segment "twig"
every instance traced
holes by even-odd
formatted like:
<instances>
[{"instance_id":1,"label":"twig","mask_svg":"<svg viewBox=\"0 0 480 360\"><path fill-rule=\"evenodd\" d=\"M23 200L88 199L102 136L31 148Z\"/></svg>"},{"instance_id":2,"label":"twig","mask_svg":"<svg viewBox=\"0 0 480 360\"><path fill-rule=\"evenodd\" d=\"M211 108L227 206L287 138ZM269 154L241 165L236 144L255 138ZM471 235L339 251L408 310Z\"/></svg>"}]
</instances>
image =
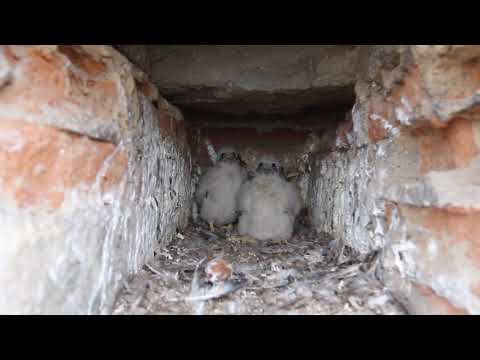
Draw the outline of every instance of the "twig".
<instances>
[{"instance_id":1,"label":"twig","mask_svg":"<svg viewBox=\"0 0 480 360\"><path fill-rule=\"evenodd\" d=\"M123 285L128 294L132 294L133 293L131 289L128 284L128 282L124 279L122 279Z\"/></svg>"},{"instance_id":2,"label":"twig","mask_svg":"<svg viewBox=\"0 0 480 360\"><path fill-rule=\"evenodd\" d=\"M195 269L192 280L191 287L191 291L190 293L191 295L195 293L199 290L200 284L198 271L200 266L204 263L207 258L205 257L199 261L195 268Z\"/></svg>"},{"instance_id":3,"label":"twig","mask_svg":"<svg viewBox=\"0 0 480 360\"><path fill-rule=\"evenodd\" d=\"M209 240L218 240L219 238L219 236L214 233L207 230L201 229L198 230L205 235L209 236Z\"/></svg>"},{"instance_id":4,"label":"twig","mask_svg":"<svg viewBox=\"0 0 480 360\"><path fill-rule=\"evenodd\" d=\"M227 282L220 285L216 285L209 289L200 289L199 295L192 295L185 300L194 302L199 301L205 301L220 298L233 292L239 289L244 286L244 283L239 283L235 284L231 282Z\"/></svg>"},{"instance_id":5,"label":"twig","mask_svg":"<svg viewBox=\"0 0 480 360\"><path fill-rule=\"evenodd\" d=\"M145 266L153 273L160 276L162 276L164 275L157 270L152 267L148 264L146 262Z\"/></svg>"}]
</instances>

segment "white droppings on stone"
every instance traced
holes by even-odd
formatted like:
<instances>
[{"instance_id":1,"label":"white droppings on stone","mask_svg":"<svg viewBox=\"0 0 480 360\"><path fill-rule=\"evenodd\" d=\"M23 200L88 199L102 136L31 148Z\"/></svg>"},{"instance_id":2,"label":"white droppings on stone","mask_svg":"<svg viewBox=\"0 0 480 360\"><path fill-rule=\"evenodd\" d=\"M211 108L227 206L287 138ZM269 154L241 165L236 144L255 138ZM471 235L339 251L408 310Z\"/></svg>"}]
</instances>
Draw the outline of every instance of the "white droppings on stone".
<instances>
[{"instance_id":1,"label":"white droppings on stone","mask_svg":"<svg viewBox=\"0 0 480 360\"><path fill-rule=\"evenodd\" d=\"M210 159L213 165L215 165L217 160L217 155L215 150L213 146L208 138L207 139L206 137L205 142Z\"/></svg>"},{"instance_id":2,"label":"white droppings on stone","mask_svg":"<svg viewBox=\"0 0 480 360\"><path fill-rule=\"evenodd\" d=\"M435 240L436 239L431 239L428 243L427 251L428 251L429 256L434 257L437 255L438 251L438 246Z\"/></svg>"},{"instance_id":3,"label":"white droppings on stone","mask_svg":"<svg viewBox=\"0 0 480 360\"><path fill-rule=\"evenodd\" d=\"M386 155L386 151L384 146L380 145L378 146L377 147L377 153L376 153L378 157L384 157Z\"/></svg>"},{"instance_id":4,"label":"white droppings on stone","mask_svg":"<svg viewBox=\"0 0 480 360\"><path fill-rule=\"evenodd\" d=\"M390 300L390 296L389 296L386 294L383 294L369 298L368 302L368 306L371 308L380 307L386 306L384 305Z\"/></svg>"},{"instance_id":5,"label":"white droppings on stone","mask_svg":"<svg viewBox=\"0 0 480 360\"><path fill-rule=\"evenodd\" d=\"M383 117L377 114L374 114L370 115L370 118L375 121L381 121L379 122L383 125L382 126L387 132L390 136L395 136L399 134L399 129L395 127Z\"/></svg>"},{"instance_id":6,"label":"white droppings on stone","mask_svg":"<svg viewBox=\"0 0 480 360\"><path fill-rule=\"evenodd\" d=\"M402 96L401 98L401 102L404 107L406 108L409 113L413 112L413 108L412 107L406 98Z\"/></svg>"},{"instance_id":7,"label":"white droppings on stone","mask_svg":"<svg viewBox=\"0 0 480 360\"><path fill-rule=\"evenodd\" d=\"M398 108L395 108L395 113L398 120L402 125L406 125L407 126L411 125L411 115L404 110L404 109L400 107L396 107Z\"/></svg>"},{"instance_id":8,"label":"white droppings on stone","mask_svg":"<svg viewBox=\"0 0 480 360\"><path fill-rule=\"evenodd\" d=\"M434 276L429 283L432 288L438 295L448 299L455 307L467 309L468 312L473 315L480 315L480 300L473 294L470 286L465 286L465 284L472 284L472 279L469 274L466 273L461 275L457 274L453 275L442 274ZM473 280L476 280L475 276Z\"/></svg>"},{"instance_id":9,"label":"white droppings on stone","mask_svg":"<svg viewBox=\"0 0 480 360\"><path fill-rule=\"evenodd\" d=\"M384 235L384 230L382 225L380 221L376 221L376 225L374 233L377 235Z\"/></svg>"}]
</instances>

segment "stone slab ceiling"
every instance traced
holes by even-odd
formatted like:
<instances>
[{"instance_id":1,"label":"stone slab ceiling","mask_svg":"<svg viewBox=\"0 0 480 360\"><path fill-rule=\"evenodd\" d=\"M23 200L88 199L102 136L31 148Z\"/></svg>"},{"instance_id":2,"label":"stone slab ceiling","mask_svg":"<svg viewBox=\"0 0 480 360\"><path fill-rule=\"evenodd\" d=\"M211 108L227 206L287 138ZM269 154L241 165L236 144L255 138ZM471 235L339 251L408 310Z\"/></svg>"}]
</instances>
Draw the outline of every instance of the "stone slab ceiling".
<instances>
[{"instance_id":1,"label":"stone slab ceiling","mask_svg":"<svg viewBox=\"0 0 480 360\"><path fill-rule=\"evenodd\" d=\"M354 88L358 48L352 45L151 45L149 49L152 66L152 79L159 88L160 93L179 107L241 115L250 113L257 114L283 114L294 113L312 109L324 109L345 108L354 103Z\"/></svg>"}]
</instances>

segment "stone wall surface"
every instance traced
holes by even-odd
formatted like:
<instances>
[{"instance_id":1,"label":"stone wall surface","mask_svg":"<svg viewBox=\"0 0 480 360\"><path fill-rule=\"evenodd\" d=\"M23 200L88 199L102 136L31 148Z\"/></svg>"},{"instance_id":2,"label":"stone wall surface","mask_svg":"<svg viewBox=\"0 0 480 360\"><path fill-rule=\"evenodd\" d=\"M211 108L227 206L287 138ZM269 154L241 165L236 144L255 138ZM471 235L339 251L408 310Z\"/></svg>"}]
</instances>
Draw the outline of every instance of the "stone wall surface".
<instances>
[{"instance_id":1,"label":"stone wall surface","mask_svg":"<svg viewBox=\"0 0 480 360\"><path fill-rule=\"evenodd\" d=\"M149 50L149 45L115 45L113 46L128 58L131 62L143 71L150 76L152 71L152 67Z\"/></svg>"},{"instance_id":2,"label":"stone wall surface","mask_svg":"<svg viewBox=\"0 0 480 360\"><path fill-rule=\"evenodd\" d=\"M480 273L479 240L480 166L480 114L479 109L480 45L413 45L408 46L366 46L361 49L359 72L356 88L357 100L352 112L352 122L339 125L335 149L327 154L318 154L313 166L314 173L310 181L312 220L318 230L332 233L349 246L361 253L380 250L380 258L377 274L405 305L411 313L480 314L479 277Z\"/></svg>"},{"instance_id":3,"label":"stone wall surface","mask_svg":"<svg viewBox=\"0 0 480 360\"><path fill-rule=\"evenodd\" d=\"M186 225L191 197L190 179L191 161L181 114L158 95L143 73L110 46L14 46L0 46L0 230L0 314L92 314L109 312L117 291L126 277L138 270L153 257L154 250L168 242L179 228Z\"/></svg>"},{"instance_id":4,"label":"stone wall surface","mask_svg":"<svg viewBox=\"0 0 480 360\"><path fill-rule=\"evenodd\" d=\"M152 79L166 98L181 107L225 113L246 115L250 113L263 114L298 113L310 107L332 108L347 107L354 101L354 89L357 55L357 47L350 45L151 45L150 49L152 68Z\"/></svg>"},{"instance_id":5,"label":"stone wall surface","mask_svg":"<svg viewBox=\"0 0 480 360\"><path fill-rule=\"evenodd\" d=\"M363 255L379 252L376 275L412 313L480 314L480 45L380 45L368 46L317 49L309 48L297 54L288 46L276 54L248 45L242 50L217 47L194 51L189 47L183 57L189 65L182 79L168 69L183 64L172 62L167 46L165 56L154 60L173 78L162 84L180 104L213 106L221 112L227 108L237 115L248 111L265 112L265 122L270 122L272 114L292 111L294 105L308 106L338 95L338 108L356 79L356 102L349 116L335 127L336 120L321 118L324 128L310 127L311 119L291 115L292 124L304 121L305 127L285 127L283 118L273 130L249 125L258 116L247 117L224 128L205 121L191 127L189 136L197 156L207 162L208 139L215 147L228 143L286 154L302 167L299 182L316 230L329 233L346 246ZM141 61L143 49L120 49L137 67L111 46L87 45L1 46L0 51L0 288L0 314L86 314L109 313L116 294L125 278L137 271L188 222L193 188L191 155L183 114L162 97L149 80L148 64ZM195 69L202 69L210 78L208 86L198 87L205 80L195 78ZM221 68L209 66L219 52L223 54ZM245 70L240 77L220 82L236 73L239 61ZM283 67L278 65L284 55L292 61ZM178 86L172 80L192 82ZM341 70L351 65L352 73Z\"/></svg>"}]
</instances>

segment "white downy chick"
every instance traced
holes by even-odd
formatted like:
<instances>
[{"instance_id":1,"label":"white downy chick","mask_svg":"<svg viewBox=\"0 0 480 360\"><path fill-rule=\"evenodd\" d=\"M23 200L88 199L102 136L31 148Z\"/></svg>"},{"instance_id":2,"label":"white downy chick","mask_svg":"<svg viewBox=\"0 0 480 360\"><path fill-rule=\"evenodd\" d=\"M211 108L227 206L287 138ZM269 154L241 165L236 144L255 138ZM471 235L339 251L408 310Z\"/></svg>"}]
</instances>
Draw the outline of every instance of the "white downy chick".
<instances>
[{"instance_id":1,"label":"white downy chick","mask_svg":"<svg viewBox=\"0 0 480 360\"><path fill-rule=\"evenodd\" d=\"M286 241L290 239L293 233L293 227L295 219L301 209L301 200L297 187L285 179L281 165L276 159L272 157L264 156L257 161L257 166L255 174L253 178L243 184L238 194L237 201L237 207L241 214L239 219L238 230L241 235L248 235L260 240L265 240Z\"/></svg>"},{"instance_id":2,"label":"white downy chick","mask_svg":"<svg viewBox=\"0 0 480 360\"><path fill-rule=\"evenodd\" d=\"M234 222L238 217L236 206L236 197L240 187L247 175L246 170L241 166L239 153L232 147L223 147L218 151L216 164L207 171L201 178L197 189L195 198L200 208L200 217L207 222L212 223L218 226L222 226Z\"/></svg>"}]
</instances>

